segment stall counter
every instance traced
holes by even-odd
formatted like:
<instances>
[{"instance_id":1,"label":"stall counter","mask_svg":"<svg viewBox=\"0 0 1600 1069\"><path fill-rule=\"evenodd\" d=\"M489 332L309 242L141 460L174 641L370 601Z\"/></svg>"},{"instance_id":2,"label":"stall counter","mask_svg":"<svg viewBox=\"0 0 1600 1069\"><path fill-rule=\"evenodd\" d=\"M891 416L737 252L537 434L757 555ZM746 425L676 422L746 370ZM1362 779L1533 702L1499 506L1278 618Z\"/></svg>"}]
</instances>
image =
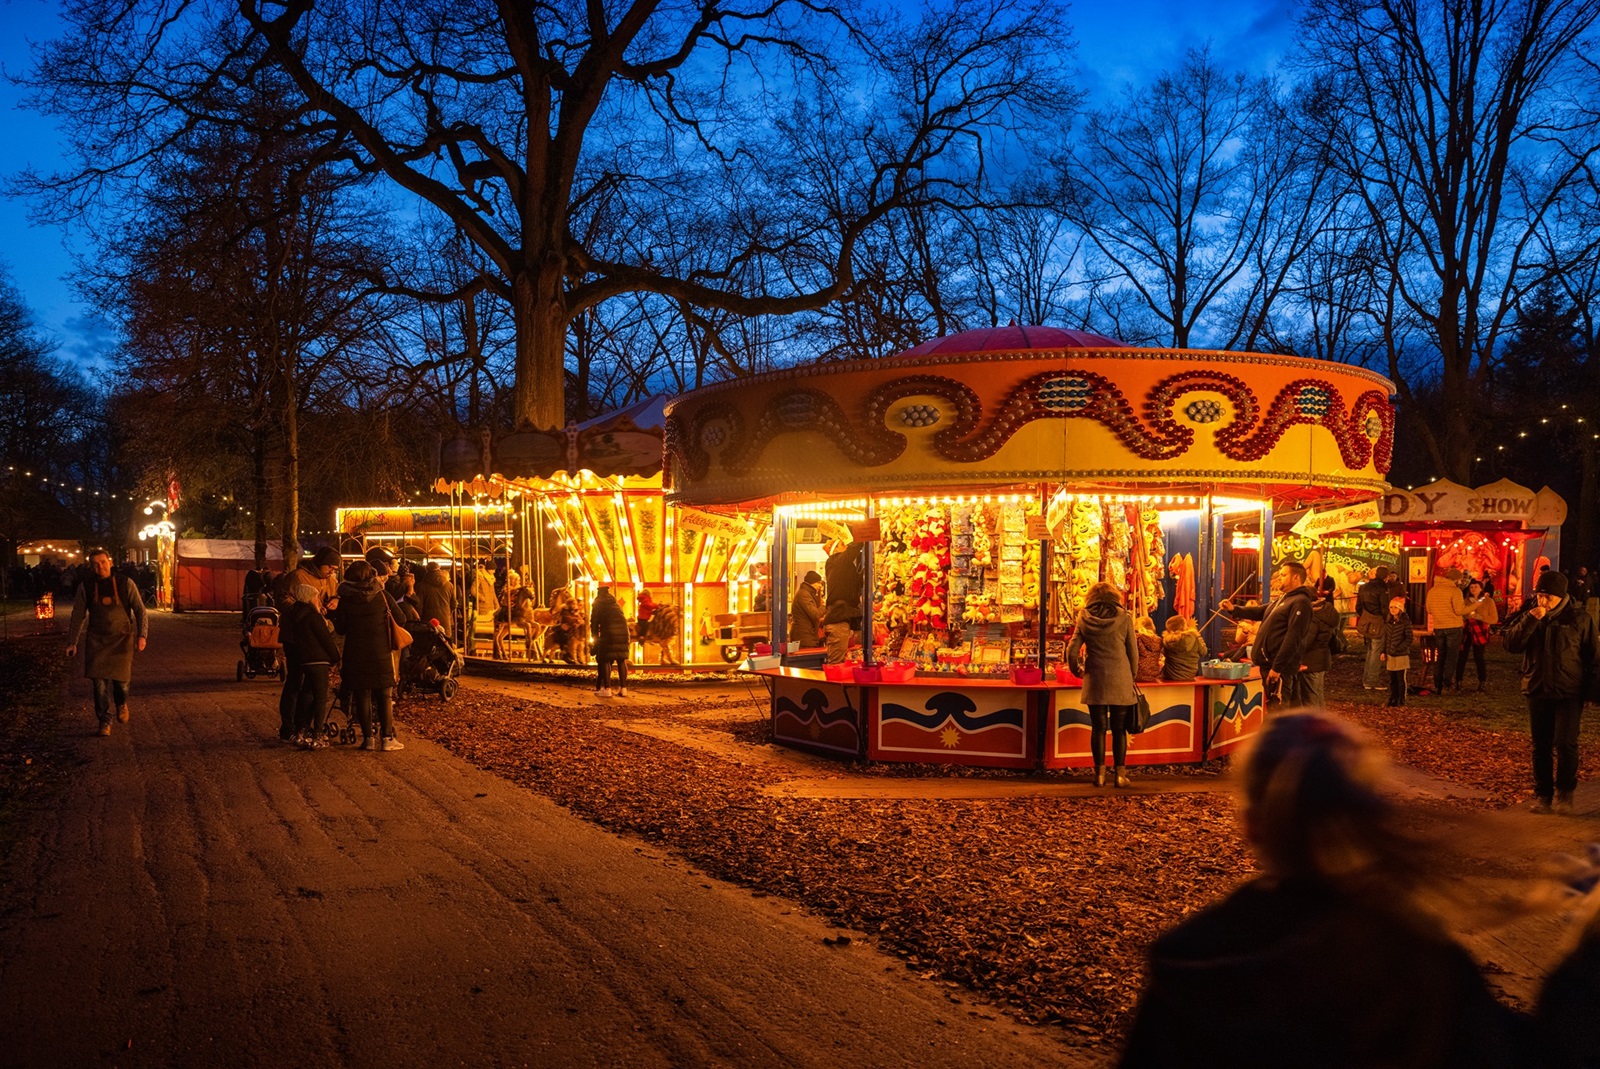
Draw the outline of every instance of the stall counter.
<instances>
[{"instance_id":1,"label":"stall counter","mask_svg":"<svg viewBox=\"0 0 1600 1069\"><path fill-rule=\"evenodd\" d=\"M916 676L902 683L857 683L830 680L818 669L783 667L752 671L770 683L774 742L829 756L883 761L966 764L1018 769L1091 767L1089 710L1082 702L1081 684L1047 680L1024 688L1005 678ZM1260 674L1254 670L1244 679L1141 684L1153 713L1147 731L1129 738L1129 765L1196 763L1231 752L1261 729L1265 715Z\"/></svg>"}]
</instances>

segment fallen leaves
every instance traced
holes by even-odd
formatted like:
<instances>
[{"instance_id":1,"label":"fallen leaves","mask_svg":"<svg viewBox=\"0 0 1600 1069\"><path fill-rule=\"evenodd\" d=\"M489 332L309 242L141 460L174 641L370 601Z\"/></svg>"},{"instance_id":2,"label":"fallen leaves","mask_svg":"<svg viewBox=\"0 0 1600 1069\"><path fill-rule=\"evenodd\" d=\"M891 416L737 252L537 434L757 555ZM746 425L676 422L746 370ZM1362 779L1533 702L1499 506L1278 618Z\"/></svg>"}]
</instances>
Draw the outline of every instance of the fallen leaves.
<instances>
[{"instance_id":1,"label":"fallen leaves","mask_svg":"<svg viewBox=\"0 0 1600 1069\"><path fill-rule=\"evenodd\" d=\"M1109 1040L1124 1028L1143 980L1143 957L1150 940L1186 914L1211 902L1253 873L1226 795L1201 793L991 800L825 800L762 795L761 790L790 774L758 760L738 761L604 725L606 720L694 716L693 724L749 746L753 758L771 739L764 712L748 701L726 702L727 719L711 717L716 701L677 701L604 708L487 694L468 680L455 702L414 701L401 711L408 725L478 765L549 796L582 817L661 845L720 878L803 903L840 926L867 932L919 973L958 983L1006 1004L1024 1020L1065 1023L1083 1034ZM963 770L877 766L847 770L876 777L994 774ZM851 937L838 935L830 946L849 946Z\"/></svg>"}]
</instances>

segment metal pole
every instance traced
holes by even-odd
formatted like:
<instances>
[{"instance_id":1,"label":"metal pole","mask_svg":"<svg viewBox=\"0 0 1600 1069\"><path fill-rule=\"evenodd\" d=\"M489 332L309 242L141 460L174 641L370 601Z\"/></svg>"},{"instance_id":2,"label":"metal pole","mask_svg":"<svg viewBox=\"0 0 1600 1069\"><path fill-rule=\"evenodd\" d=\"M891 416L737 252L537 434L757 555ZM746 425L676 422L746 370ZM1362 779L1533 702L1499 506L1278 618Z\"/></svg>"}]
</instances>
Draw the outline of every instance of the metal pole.
<instances>
[{"instance_id":1,"label":"metal pole","mask_svg":"<svg viewBox=\"0 0 1600 1069\"><path fill-rule=\"evenodd\" d=\"M861 558L863 593L862 642L863 648L863 665L870 666L876 664L873 636L874 630L874 603L875 588L874 571L875 557L874 542L869 541L864 544ZM876 516L875 505L875 498L869 496L867 500L866 515L870 519Z\"/></svg>"},{"instance_id":2,"label":"metal pole","mask_svg":"<svg viewBox=\"0 0 1600 1069\"><path fill-rule=\"evenodd\" d=\"M771 592L769 608L771 613L773 640L773 647L783 658L787 658L788 611L789 601L788 537L787 524L781 520L774 508L773 519L773 534L770 542L769 561L769 588Z\"/></svg>"}]
</instances>

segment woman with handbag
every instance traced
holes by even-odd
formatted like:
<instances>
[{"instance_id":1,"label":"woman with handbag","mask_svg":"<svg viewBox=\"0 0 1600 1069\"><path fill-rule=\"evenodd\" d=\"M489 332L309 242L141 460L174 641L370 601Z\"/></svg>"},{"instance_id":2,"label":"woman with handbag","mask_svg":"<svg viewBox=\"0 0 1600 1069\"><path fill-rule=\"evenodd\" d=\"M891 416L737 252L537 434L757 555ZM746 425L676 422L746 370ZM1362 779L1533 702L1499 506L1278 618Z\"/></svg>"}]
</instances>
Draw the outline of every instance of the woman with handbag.
<instances>
[{"instance_id":1,"label":"woman with handbag","mask_svg":"<svg viewBox=\"0 0 1600 1069\"><path fill-rule=\"evenodd\" d=\"M381 580L367 561L356 561L346 570L346 579L338 589L339 604L335 614L336 630L346 638L342 662L342 683L353 699L354 710L362 732L362 749L403 750L403 744L393 737L392 692L396 685L393 652L397 647L394 632L399 630L397 609L385 592ZM374 710L377 715L379 731L374 735L373 724Z\"/></svg>"},{"instance_id":2,"label":"woman with handbag","mask_svg":"<svg viewBox=\"0 0 1600 1069\"><path fill-rule=\"evenodd\" d=\"M1105 785L1105 732L1112 731L1116 787L1131 786L1125 767L1129 725L1139 698L1135 684L1140 654L1132 616L1122 607L1122 596L1115 586L1101 581L1090 588L1084 609L1079 613L1067 651L1068 664L1083 677L1082 700L1089 707L1091 719L1091 750L1095 766L1095 786Z\"/></svg>"},{"instance_id":3,"label":"woman with handbag","mask_svg":"<svg viewBox=\"0 0 1600 1069\"><path fill-rule=\"evenodd\" d=\"M1499 622L1496 603L1480 580L1472 580L1467 587L1463 612L1465 639L1458 653L1454 679L1457 690L1461 687L1469 654L1474 659L1477 675L1477 691L1483 691L1486 681L1485 649L1489 640L1490 628Z\"/></svg>"}]
</instances>

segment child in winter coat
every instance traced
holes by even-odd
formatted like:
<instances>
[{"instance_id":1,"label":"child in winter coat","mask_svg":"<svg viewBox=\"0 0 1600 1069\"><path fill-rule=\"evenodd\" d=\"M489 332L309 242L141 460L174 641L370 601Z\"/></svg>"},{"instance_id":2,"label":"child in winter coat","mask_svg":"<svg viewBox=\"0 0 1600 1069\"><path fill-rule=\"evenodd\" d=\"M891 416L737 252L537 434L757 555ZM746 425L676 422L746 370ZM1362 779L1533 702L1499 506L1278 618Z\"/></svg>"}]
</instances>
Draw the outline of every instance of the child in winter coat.
<instances>
[{"instance_id":1,"label":"child in winter coat","mask_svg":"<svg viewBox=\"0 0 1600 1069\"><path fill-rule=\"evenodd\" d=\"M1199 664L1208 652L1205 642L1195 628L1193 620L1179 615L1173 615L1167 619L1163 638L1164 660L1161 676L1162 681L1192 681L1197 677Z\"/></svg>"},{"instance_id":2,"label":"child in winter coat","mask_svg":"<svg viewBox=\"0 0 1600 1069\"><path fill-rule=\"evenodd\" d=\"M1406 705L1407 681L1410 664L1410 652L1414 639L1412 622L1405 609L1405 598L1397 597L1390 600L1388 614L1384 619L1382 635L1383 649L1382 658L1388 672L1389 686L1388 707L1397 707Z\"/></svg>"},{"instance_id":3,"label":"child in winter coat","mask_svg":"<svg viewBox=\"0 0 1600 1069\"><path fill-rule=\"evenodd\" d=\"M1156 633L1153 619L1148 616L1139 616L1135 622L1135 636L1139 653L1139 662L1135 681L1140 683L1155 682L1161 678L1163 641Z\"/></svg>"}]
</instances>

